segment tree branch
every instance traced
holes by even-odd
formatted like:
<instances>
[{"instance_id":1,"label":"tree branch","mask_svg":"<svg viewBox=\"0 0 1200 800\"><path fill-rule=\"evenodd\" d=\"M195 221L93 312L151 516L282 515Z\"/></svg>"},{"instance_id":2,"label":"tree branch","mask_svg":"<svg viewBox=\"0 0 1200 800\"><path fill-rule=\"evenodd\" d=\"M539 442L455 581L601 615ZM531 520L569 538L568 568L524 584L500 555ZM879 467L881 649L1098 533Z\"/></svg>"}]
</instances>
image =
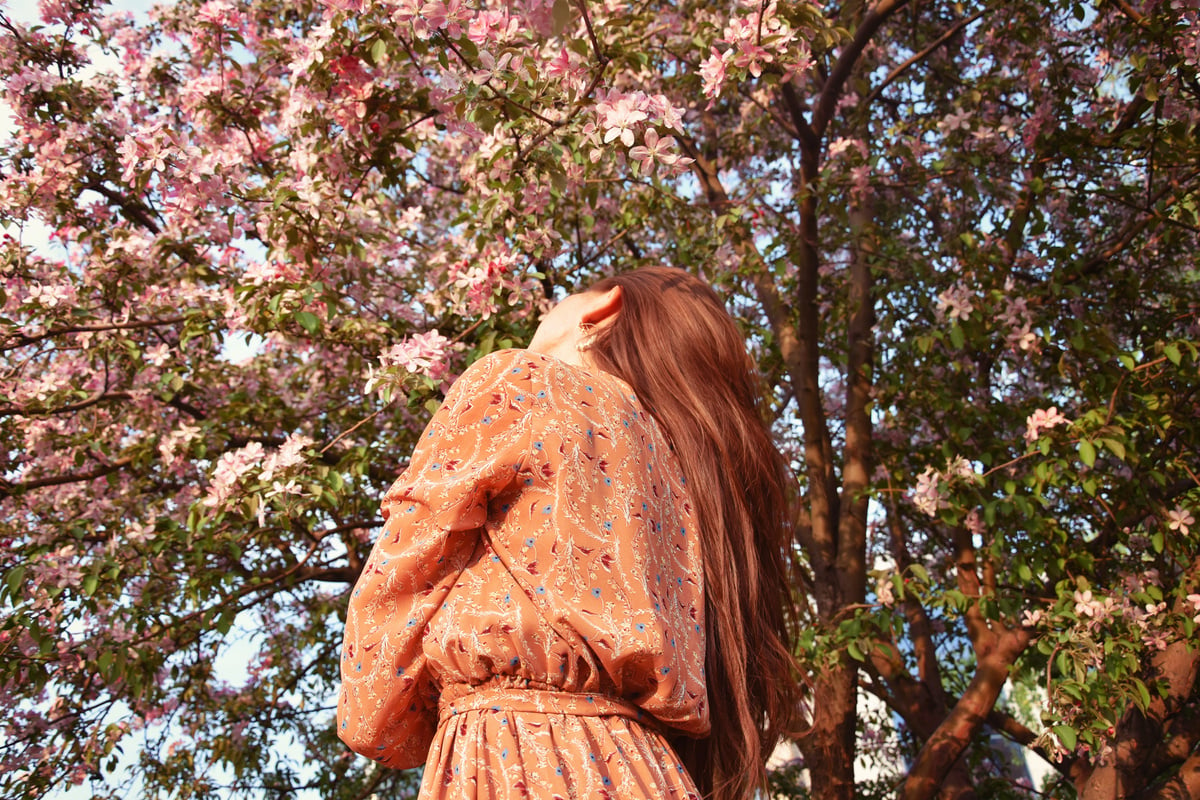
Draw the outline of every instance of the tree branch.
<instances>
[{"instance_id":1,"label":"tree branch","mask_svg":"<svg viewBox=\"0 0 1200 800\"><path fill-rule=\"evenodd\" d=\"M150 209L143 204L105 185L99 178L87 182L84 188L89 189L96 192L117 205L125 214L129 220L145 228L155 235L161 231L158 223L152 218Z\"/></svg>"},{"instance_id":2,"label":"tree branch","mask_svg":"<svg viewBox=\"0 0 1200 800\"><path fill-rule=\"evenodd\" d=\"M976 672L966 690L945 720L923 746L910 770L900 795L902 800L932 800L945 779L962 755L971 738L987 718L994 706L1007 679L1009 668L1031 640L1031 632L1019 628L1007 630L997 638L996 646L979 657Z\"/></svg>"},{"instance_id":3,"label":"tree branch","mask_svg":"<svg viewBox=\"0 0 1200 800\"><path fill-rule=\"evenodd\" d=\"M927 58L931 54L963 29L994 9L990 7L985 7L974 14L957 22L927 46L893 69L879 85L859 104L859 108L865 110L878 98L885 89L911 67Z\"/></svg>"},{"instance_id":4,"label":"tree branch","mask_svg":"<svg viewBox=\"0 0 1200 800\"><path fill-rule=\"evenodd\" d=\"M173 325L186 321L185 315L172 318L103 323L71 325L51 329L35 335L27 335L13 330L4 335L0 349L6 350L30 345L44 340L71 333L102 332L117 330L128 330Z\"/></svg>"},{"instance_id":5,"label":"tree branch","mask_svg":"<svg viewBox=\"0 0 1200 800\"><path fill-rule=\"evenodd\" d=\"M88 481L116 472L132 463L133 457L125 457L84 472L63 474L14 483L0 479L0 498L15 496L35 489L72 483Z\"/></svg>"},{"instance_id":6,"label":"tree branch","mask_svg":"<svg viewBox=\"0 0 1200 800\"><path fill-rule=\"evenodd\" d=\"M875 34L891 15L906 5L909 0L880 0L866 15L855 31L854 39L840 54L822 88L819 100L812 119L811 128L818 139L822 138L835 111L843 86L850 76L861 55Z\"/></svg>"}]
</instances>

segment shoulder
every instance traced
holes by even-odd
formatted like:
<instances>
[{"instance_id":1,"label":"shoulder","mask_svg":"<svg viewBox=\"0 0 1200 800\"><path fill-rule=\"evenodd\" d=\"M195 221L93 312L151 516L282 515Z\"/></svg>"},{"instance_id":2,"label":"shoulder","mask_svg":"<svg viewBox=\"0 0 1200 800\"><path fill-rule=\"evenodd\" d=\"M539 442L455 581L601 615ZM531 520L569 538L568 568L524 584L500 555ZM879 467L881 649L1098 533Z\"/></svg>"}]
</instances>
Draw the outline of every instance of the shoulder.
<instances>
[{"instance_id":1,"label":"shoulder","mask_svg":"<svg viewBox=\"0 0 1200 800\"><path fill-rule=\"evenodd\" d=\"M547 355L523 349L509 349L492 353L476 361L457 379L446 398L448 403L465 398L486 395L517 395L522 403L528 399L532 407L545 409L565 407L571 409L597 402L613 405L624 405L633 401L632 390L617 378L602 372L594 372Z\"/></svg>"},{"instance_id":2,"label":"shoulder","mask_svg":"<svg viewBox=\"0 0 1200 800\"><path fill-rule=\"evenodd\" d=\"M545 357L522 349L508 349L492 353L472 363L455 381L450 391L450 395L473 393L490 386L526 386L539 377Z\"/></svg>"},{"instance_id":3,"label":"shoulder","mask_svg":"<svg viewBox=\"0 0 1200 800\"><path fill-rule=\"evenodd\" d=\"M494 352L476 361L462 373L453 386L452 391L462 385L466 386L492 383L538 385L543 388L588 382L595 375L584 368L575 366L551 356L524 349L507 349Z\"/></svg>"},{"instance_id":4,"label":"shoulder","mask_svg":"<svg viewBox=\"0 0 1200 800\"><path fill-rule=\"evenodd\" d=\"M442 407L443 412L457 416L469 409L483 406L502 405L531 410L535 403L531 402L538 394L545 398L544 384L545 357L525 350L509 349L492 353L474 362L456 379L446 395Z\"/></svg>"}]
</instances>

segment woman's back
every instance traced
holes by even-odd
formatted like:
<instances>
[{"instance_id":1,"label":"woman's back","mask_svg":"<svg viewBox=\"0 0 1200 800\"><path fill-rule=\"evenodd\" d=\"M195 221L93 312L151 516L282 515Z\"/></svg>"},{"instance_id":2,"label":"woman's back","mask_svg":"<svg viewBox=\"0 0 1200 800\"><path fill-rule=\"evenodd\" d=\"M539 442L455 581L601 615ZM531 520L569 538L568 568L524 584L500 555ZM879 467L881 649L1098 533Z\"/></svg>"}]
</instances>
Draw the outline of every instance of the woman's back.
<instances>
[{"instance_id":1,"label":"woman's back","mask_svg":"<svg viewBox=\"0 0 1200 800\"><path fill-rule=\"evenodd\" d=\"M677 462L659 427L621 380L527 351L504 351L480 361L459 379L429 427L408 468L385 497L386 528L351 602L339 713L343 737L356 749L395 767L421 763L432 740L423 797L504 796L537 780L536 796L684 797L693 788L661 734L667 726L694 736L708 732L708 710L703 679L705 638L703 574L692 506Z\"/></svg>"}]
</instances>

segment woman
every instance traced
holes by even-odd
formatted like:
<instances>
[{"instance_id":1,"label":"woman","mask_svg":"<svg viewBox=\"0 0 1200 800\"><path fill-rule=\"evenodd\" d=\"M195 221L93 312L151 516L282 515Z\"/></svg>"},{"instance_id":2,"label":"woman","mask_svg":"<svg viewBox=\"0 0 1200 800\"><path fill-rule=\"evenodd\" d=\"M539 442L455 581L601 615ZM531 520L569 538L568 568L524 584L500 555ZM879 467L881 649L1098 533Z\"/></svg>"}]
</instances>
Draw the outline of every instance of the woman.
<instances>
[{"instance_id":1,"label":"woman","mask_svg":"<svg viewBox=\"0 0 1200 800\"><path fill-rule=\"evenodd\" d=\"M430 423L406 471L385 496L383 532L353 592L347 621L338 716L340 734L351 748L392 768L426 764L420 797L747 798L765 781L764 762L780 735L795 730L799 703L788 624L791 535L787 468L758 415L756 381L742 338L712 288L679 269L649 268L614 276L562 301L544 317L527 351L505 351L483 358L461 376Z\"/></svg>"}]
</instances>

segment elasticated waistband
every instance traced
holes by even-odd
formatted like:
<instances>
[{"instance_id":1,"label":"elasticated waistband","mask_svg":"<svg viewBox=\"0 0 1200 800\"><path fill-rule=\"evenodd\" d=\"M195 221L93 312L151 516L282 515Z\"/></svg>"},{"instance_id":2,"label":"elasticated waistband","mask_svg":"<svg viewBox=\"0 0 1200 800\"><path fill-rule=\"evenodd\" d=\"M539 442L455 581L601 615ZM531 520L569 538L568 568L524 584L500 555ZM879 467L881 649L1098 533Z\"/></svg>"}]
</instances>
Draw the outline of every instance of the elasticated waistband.
<instances>
[{"instance_id":1,"label":"elasticated waistband","mask_svg":"<svg viewBox=\"0 0 1200 800\"><path fill-rule=\"evenodd\" d=\"M440 695L438 720L439 726L456 715L479 710L487 711L584 716L623 716L646 724L652 721L651 716L630 702L600 693L581 693L564 691L530 681L493 680L480 685L454 684L445 686Z\"/></svg>"}]
</instances>

